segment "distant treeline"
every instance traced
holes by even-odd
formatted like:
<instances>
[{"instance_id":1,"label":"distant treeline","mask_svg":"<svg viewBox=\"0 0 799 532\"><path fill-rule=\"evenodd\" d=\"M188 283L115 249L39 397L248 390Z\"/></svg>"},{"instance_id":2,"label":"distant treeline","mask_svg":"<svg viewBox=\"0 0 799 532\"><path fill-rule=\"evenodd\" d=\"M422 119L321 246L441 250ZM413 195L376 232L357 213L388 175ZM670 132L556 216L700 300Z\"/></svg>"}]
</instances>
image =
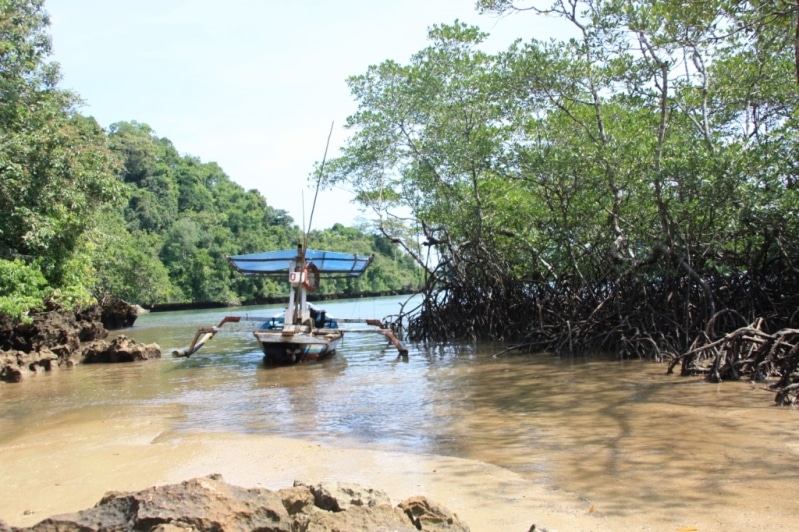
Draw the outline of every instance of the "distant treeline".
<instances>
[{"instance_id":1,"label":"distant treeline","mask_svg":"<svg viewBox=\"0 0 799 532\"><path fill-rule=\"evenodd\" d=\"M241 276L230 267L226 256L261 251L294 248L303 234L286 211L269 206L265 197L256 190L246 191L230 179L216 163L201 163L196 157L179 155L168 139L156 137L147 125L125 122L112 125L108 136L110 149L124 162L120 177L129 189L127 201L117 212L121 238L108 243L99 259L102 273L100 288L128 300L142 301L146 304L176 302L236 302L265 300L285 295L287 287L285 280ZM410 257L396 249L386 237L372 232L336 224L328 229L312 231L309 238L313 248L348 252L374 256L374 261L361 278L325 280L318 290L318 295L335 294L344 296L365 292L379 292L421 286L421 273Z\"/></svg>"}]
</instances>

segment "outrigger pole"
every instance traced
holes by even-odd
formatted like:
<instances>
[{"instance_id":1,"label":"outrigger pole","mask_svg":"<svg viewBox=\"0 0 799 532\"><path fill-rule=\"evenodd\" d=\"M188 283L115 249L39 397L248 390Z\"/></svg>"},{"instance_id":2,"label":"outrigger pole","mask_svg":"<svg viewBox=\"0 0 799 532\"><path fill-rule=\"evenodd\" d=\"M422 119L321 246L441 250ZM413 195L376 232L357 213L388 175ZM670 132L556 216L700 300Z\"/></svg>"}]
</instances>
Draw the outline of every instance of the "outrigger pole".
<instances>
[{"instance_id":1,"label":"outrigger pole","mask_svg":"<svg viewBox=\"0 0 799 532\"><path fill-rule=\"evenodd\" d=\"M396 348L401 356L408 356L408 350L402 342L396 338L392 330L386 325L377 319L343 318L335 318L338 323L365 323L372 326L378 327L378 329L365 328L363 329L350 329L346 328L341 330L348 333L375 333L380 334L387 338L392 345Z\"/></svg>"},{"instance_id":2,"label":"outrigger pole","mask_svg":"<svg viewBox=\"0 0 799 532\"><path fill-rule=\"evenodd\" d=\"M386 337L389 342L396 348L400 356L404 357L408 355L408 349L394 334L391 328L386 324L377 319L368 318L364 319L360 318L334 318L337 323L363 323L378 328L352 328L354 329L347 328L337 329L345 333L376 333ZM202 327L198 329L190 345L186 347L174 349L172 352L172 356L177 358L182 357L188 358L195 353L209 340L227 323L237 323L241 321L241 316L225 316L216 327ZM245 319L249 321L266 321L270 319L269 317L254 317L246 316Z\"/></svg>"},{"instance_id":3,"label":"outrigger pole","mask_svg":"<svg viewBox=\"0 0 799 532\"><path fill-rule=\"evenodd\" d=\"M222 326L227 323L238 323L242 319L238 316L225 316L216 327L202 327L198 329L191 343L188 347L175 349L172 352L173 357L189 357L197 351L220 330Z\"/></svg>"}]
</instances>

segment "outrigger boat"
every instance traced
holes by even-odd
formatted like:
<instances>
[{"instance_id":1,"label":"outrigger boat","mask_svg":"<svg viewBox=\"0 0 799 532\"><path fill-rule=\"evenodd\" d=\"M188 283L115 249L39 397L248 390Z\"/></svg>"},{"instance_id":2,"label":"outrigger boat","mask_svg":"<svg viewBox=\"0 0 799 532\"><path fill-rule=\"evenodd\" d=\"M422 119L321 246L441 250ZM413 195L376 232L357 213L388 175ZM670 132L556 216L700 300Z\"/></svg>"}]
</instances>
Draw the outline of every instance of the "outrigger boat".
<instances>
[{"instance_id":1,"label":"outrigger boat","mask_svg":"<svg viewBox=\"0 0 799 532\"><path fill-rule=\"evenodd\" d=\"M377 319L335 319L307 302L307 295L318 288L322 276L335 277L359 277L372 262L372 257L329 251L306 250L302 243L294 250L283 250L227 257L233 268L244 275L278 277L287 275L290 287L288 304L282 315L265 318L248 318L262 323L254 329L253 334L264 352L264 363L282 365L319 360L333 353L345 333L376 333L385 336L397 349L401 355L407 355L407 349L395 336L389 325ZM241 321L241 316L226 316L217 327L200 328L189 346L173 351L173 356L189 357L218 332L225 323ZM365 323L370 328L340 328L342 323Z\"/></svg>"}]
</instances>

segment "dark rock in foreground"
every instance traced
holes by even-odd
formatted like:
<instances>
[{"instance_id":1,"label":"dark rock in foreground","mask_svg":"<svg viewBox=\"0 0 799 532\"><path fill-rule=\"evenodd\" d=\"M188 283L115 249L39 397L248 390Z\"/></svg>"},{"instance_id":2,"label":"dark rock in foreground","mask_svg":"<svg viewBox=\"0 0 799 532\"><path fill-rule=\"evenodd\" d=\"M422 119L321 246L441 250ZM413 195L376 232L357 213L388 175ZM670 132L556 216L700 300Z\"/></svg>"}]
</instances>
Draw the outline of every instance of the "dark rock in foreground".
<instances>
[{"instance_id":1,"label":"dark rock in foreground","mask_svg":"<svg viewBox=\"0 0 799 532\"><path fill-rule=\"evenodd\" d=\"M396 506L391 506L389 498L384 492L355 484L344 483L322 484L311 486L296 482L293 487L276 491L259 488L246 489L225 483L221 475L211 475L177 484L151 488L133 493L108 492L95 507L75 513L50 517L29 528L8 527L0 520L0 531L62 532L139 531L177 532L182 531L262 531L287 532L304 531L327 532L346 530L435 531L469 531L468 527L443 506L419 496L410 498Z\"/></svg>"}]
</instances>

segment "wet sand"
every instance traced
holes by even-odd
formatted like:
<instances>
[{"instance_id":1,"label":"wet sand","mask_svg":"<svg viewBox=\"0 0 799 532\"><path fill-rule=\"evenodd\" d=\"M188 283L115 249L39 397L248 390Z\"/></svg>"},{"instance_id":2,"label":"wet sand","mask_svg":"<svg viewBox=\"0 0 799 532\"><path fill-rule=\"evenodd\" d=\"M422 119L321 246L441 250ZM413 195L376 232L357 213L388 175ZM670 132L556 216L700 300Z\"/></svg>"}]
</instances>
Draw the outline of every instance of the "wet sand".
<instances>
[{"instance_id":1,"label":"wet sand","mask_svg":"<svg viewBox=\"0 0 799 532\"><path fill-rule=\"evenodd\" d=\"M50 516L91 507L109 490L132 491L155 485L169 484L213 473L221 473L227 482L246 487L262 487L275 490L291 486L296 479L309 483L342 481L355 482L384 490L395 504L412 495L424 495L445 505L476 531L526 531L533 523L551 530L760 530L791 529L796 523L796 515L774 512L780 509L779 497L795 498L795 493L754 493L733 512L715 511L687 498L684 507L650 513L643 507L640 512L618 516L604 514L602 506L499 467L475 461L439 456L369 450L328 448L315 443L270 436L217 433L167 433L165 421L135 418L126 420L65 422L27 433L0 446L0 518L15 526L30 526ZM796 447L789 450L799 457Z\"/></svg>"}]
</instances>

